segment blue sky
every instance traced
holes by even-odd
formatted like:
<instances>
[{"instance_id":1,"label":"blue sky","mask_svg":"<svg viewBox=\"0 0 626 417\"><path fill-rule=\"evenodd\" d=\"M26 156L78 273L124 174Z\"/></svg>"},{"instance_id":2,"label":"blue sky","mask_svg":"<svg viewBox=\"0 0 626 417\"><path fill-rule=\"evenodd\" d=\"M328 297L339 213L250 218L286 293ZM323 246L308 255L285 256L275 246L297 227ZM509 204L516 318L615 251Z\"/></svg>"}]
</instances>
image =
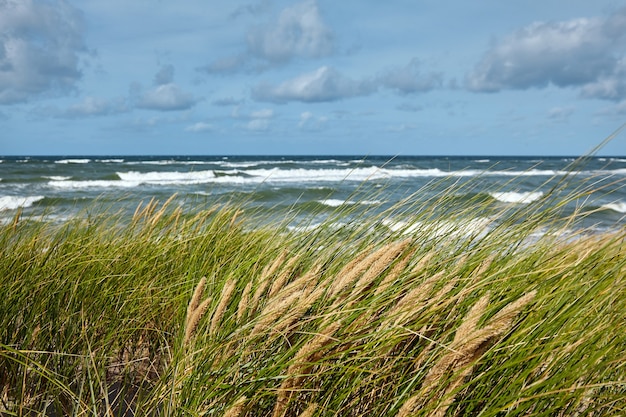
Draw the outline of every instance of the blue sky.
<instances>
[{"instance_id":1,"label":"blue sky","mask_svg":"<svg viewBox=\"0 0 626 417\"><path fill-rule=\"evenodd\" d=\"M263 0L224 1L182 0L175 2L152 0L0 0L0 154L260 154L573 155L587 152L626 121L626 1L553 0L506 2L500 0L450 1L307 0L297 1ZM606 155L626 155L626 137L622 134L601 151Z\"/></svg>"}]
</instances>

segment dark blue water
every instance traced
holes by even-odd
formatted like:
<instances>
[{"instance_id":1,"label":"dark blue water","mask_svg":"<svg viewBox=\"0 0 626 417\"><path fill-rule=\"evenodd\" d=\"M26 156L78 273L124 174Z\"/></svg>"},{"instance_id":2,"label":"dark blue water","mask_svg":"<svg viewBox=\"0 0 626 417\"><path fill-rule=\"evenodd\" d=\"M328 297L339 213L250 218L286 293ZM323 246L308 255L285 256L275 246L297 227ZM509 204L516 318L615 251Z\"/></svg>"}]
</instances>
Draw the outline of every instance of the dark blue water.
<instances>
[{"instance_id":1,"label":"dark blue water","mask_svg":"<svg viewBox=\"0 0 626 417\"><path fill-rule=\"evenodd\" d=\"M375 215L396 206L403 201L416 209L428 207L415 202L433 201L446 194L445 207L437 207L442 216L454 215L455 209L467 211L468 202L479 202L504 209L531 207L539 201L555 204L567 196L578 195L566 207L563 216L577 211L585 214L585 218L577 227L611 230L626 225L626 158L592 158L582 161L567 157L476 157L296 156L157 156L13 157L0 157L0 221L7 222L21 209L22 216L53 221L62 221L101 207L107 210L133 212L139 203L154 198L163 202L175 194L172 204L190 212L230 201L271 217L292 216L295 222L308 218L321 220L340 209L348 208ZM548 199L554 195L554 188L560 193L556 200Z\"/></svg>"}]
</instances>

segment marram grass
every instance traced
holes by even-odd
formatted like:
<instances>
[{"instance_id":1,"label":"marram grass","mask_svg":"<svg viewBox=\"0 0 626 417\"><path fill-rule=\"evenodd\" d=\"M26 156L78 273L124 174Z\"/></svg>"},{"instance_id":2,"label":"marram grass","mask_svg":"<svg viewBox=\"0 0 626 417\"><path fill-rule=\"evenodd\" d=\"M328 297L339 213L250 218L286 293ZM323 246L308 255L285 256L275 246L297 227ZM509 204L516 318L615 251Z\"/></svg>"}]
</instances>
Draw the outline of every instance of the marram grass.
<instances>
[{"instance_id":1,"label":"marram grass","mask_svg":"<svg viewBox=\"0 0 626 417\"><path fill-rule=\"evenodd\" d=\"M341 212L312 232L290 232L281 224L257 223L239 207L223 207L190 215L154 201L138 208L132 218L109 214L79 218L61 225L18 219L0 229L0 411L1 415L146 416L407 416L500 415L593 416L626 415L626 231L623 227L604 234L563 235L563 230L577 220L539 203L495 213L483 202L471 201L444 220L433 215L436 207L450 202L451 190L419 205L363 217ZM488 232L471 232L465 213L489 213L495 220ZM384 227L385 219L396 212L414 212L414 226ZM342 215L346 216L344 227L335 227Z\"/></svg>"}]
</instances>

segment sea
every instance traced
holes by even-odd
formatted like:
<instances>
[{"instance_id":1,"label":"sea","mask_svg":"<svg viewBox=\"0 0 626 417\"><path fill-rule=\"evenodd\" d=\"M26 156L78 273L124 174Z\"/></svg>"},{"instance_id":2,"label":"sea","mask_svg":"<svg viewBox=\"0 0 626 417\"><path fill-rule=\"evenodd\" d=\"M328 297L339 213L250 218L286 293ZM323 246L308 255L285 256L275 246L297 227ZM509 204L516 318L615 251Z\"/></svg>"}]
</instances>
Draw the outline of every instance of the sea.
<instances>
[{"instance_id":1,"label":"sea","mask_svg":"<svg viewBox=\"0 0 626 417\"><path fill-rule=\"evenodd\" d=\"M617 230L626 226L626 157L546 157L364 156L0 156L0 222L6 224L18 216L32 220L62 223L79 216L89 216L99 212L132 214L138 206L152 200L164 202L172 197L170 205L190 214L213 207L233 204L268 221L279 220L289 228L309 230L331 218L341 221L337 213L343 211L349 216L379 216L387 227L409 232L417 227L411 217L424 218L422 210L438 210L442 218L460 218L454 211L460 211L471 224L494 226L483 211L474 213L467 208L474 202L516 212L530 210L538 204L561 206L563 217L575 212L585 214L569 227L595 232Z\"/></svg>"}]
</instances>

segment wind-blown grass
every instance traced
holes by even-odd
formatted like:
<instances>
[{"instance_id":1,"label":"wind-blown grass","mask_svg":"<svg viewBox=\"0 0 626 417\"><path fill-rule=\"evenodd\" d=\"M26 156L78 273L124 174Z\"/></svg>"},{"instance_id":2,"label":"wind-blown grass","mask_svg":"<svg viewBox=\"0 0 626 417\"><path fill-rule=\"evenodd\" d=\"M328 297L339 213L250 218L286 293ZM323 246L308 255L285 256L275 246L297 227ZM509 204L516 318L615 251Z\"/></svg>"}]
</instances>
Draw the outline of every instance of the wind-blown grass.
<instances>
[{"instance_id":1,"label":"wind-blown grass","mask_svg":"<svg viewBox=\"0 0 626 417\"><path fill-rule=\"evenodd\" d=\"M576 195L560 195L558 188L535 203L495 209L486 201L471 201L441 213L455 197L452 189L419 203L405 202L378 216L340 212L309 233L290 231L281 223L257 222L234 205L189 214L154 201L139 207L131 219L110 213L81 217L60 225L21 219L1 227L0 238L0 412L4 415L195 415L258 416L563 415L616 415L626 413L626 231L623 227L601 234L565 232L583 213L562 218L559 208L585 195L589 189L582 186ZM388 219L411 213L410 224Z\"/></svg>"}]
</instances>

